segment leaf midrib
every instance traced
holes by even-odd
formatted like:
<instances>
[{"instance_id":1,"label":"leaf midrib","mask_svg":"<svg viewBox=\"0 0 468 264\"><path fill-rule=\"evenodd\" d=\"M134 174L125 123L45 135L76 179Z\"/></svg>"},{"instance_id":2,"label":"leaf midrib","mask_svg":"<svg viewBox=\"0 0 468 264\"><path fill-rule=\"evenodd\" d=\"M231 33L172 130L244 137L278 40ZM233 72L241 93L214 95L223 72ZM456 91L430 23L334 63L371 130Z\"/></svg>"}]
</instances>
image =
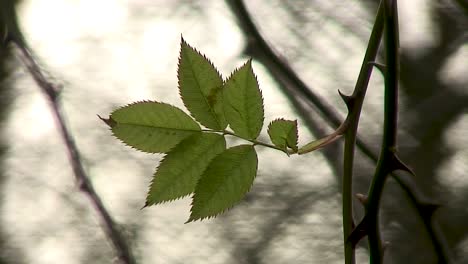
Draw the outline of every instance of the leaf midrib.
<instances>
[{"instance_id":1,"label":"leaf midrib","mask_svg":"<svg viewBox=\"0 0 468 264\"><path fill-rule=\"evenodd\" d=\"M214 111L214 107L211 106L208 101L201 88L200 82L198 77L194 70L192 59L188 56L186 54L186 58L187 57L191 67L189 67L192 74L195 77L196 85L203 98L203 102L207 105L209 110L218 126L218 129L221 129L222 127L220 120L219 121L216 112ZM208 61L209 64L211 65L212 64ZM216 71L216 70L214 71L218 74ZM185 51L184 51L185 53L187 52Z\"/></svg>"},{"instance_id":2,"label":"leaf midrib","mask_svg":"<svg viewBox=\"0 0 468 264\"><path fill-rule=\"evenodd\" d=\"M220 184L217 184L215 192L212 193L206 201L205 204L209 204L218 193L219 192L221 188L219 188L225 181L226 180L222 181L221 180ZM238 166L241 162L247 159L248 158L244 158L236 162L231 162L232 166L229 168L240 168L240 166ZM250 152L250 148L249 151L244 152L246 153L239 153L239 155L241 155L245 157L248 152ZM232 175L233 175L233 173L229 174ZM235 171L239 170L241 169L238 169Z\"/></svg>"},{"instance_id":3,"label":"leaf midrib","mask_svg":"<svg viewBox=\"0 0 468 264\"><path fill-rule=\"evenodd\" d=\"M169 127L164 127L154 126L150 125L138 124L123 122L119 122L115 125L117 126L122 125L129 125L138 127L142 127L156 129L174 130L188 132L201 132L200 128L194 129L179 128Z\"/></svg>"},{"instance_id":4,"label":"leaf midrib","mask_svg":"<svg viewBox=\"0 0 468 264\"><path fill-rule=\"evenodd\" d=\"M190 167L198 160L199 160L198 157L202 157L203 156L205 152L201 152L197 155L195 155L196 158L191 159L191 161L186 165L181 167L184 168L184 169ZM206 146L207 147L202 149L209 149L214 145L219 144L219 142L218 141L222 139L220 139L218 140L213 141L213 143ZM180 198L184 197L189 194L194 192L194 190L192 190L192 191L186 194L182 194L184 195L180 197L177 197ZM182 174L171 174L174 175L179 176ZM198 176L200 178L202 174ZM168 186L167 184L163 186ZM164 194L166 193L168 192L164 192ZM174 199L178 199L176 198L174 198ZM172 181L171 183L173 183ZM169 186L171 186L170 184Z\"/></svg>"}]
</instances>

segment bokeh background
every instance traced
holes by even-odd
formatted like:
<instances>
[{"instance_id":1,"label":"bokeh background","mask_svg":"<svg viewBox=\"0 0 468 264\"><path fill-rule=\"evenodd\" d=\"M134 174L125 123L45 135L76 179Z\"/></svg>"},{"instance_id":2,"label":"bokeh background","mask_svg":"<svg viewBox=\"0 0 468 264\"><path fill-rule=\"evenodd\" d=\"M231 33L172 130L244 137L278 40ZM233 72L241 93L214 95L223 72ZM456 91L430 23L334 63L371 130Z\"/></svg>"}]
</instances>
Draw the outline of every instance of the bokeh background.
<instances>
[{"instance_id":1,"label":"bokeh background","mask_svg":"<svg viewBox=\"0 0 468 264\"><path fill-rule=\"evenodd\" d=\"M225 77L251 57L265 100L266 123L278 117L299 120L301 145L332 130L330 123L315 106L300 96L293 84L287 82L262 53L261 46L241 25L246 22L235 7L237 1L141 0L0 0L2 24L13 16L7 6L15 6L17 21L43 70L53 83L64 87L60 97L61 110L82 156L82 162L96 190L127 240L138 263L260 263L342 263L341 182L342 142L305 156L288 156L259 147L259 173L251 191L239 205L214 220L184 224L189 215L190 197L141 210L152 174L162 156L139 153L121 144L95 115L105 116L118 106L140 100L158 100L184 107L178 95L176 74L180 37L206 54ZM0 193L0 263L67 263L116 263L115 252L102 230L98 216L85 195L76 186L65 147L60 137L46 98L16 56L16 48L2 46L0 50L0 116L1 120ZM401 156L416 173L415 181L427 196L443 204L435 213L434 220L440 227L457 263L468 263L468 138L468 9L465 0L414 0L399 2L401 43L401 98L399 139ZM352 1L278 1L253 0L244 2L256 28L285 64L289 65L307 86L342 117L346 116L346 109L337 92L351 93L362 61L378 3L372 0ZM438 263L430 239L412 205L396 182L390 178L385 188L382 218L384 237L390 244L386 251L386 263ZM360 137L378 154L381 135L383 86L380 74L375 72L371 81L360 124ZM369 157L358 150L356 160L355 191L366 194L375 164ZM364 241L357 250L358 263L367 263L367 252ZM356 218L362 217L362 207L356 203ZM265 128L260 136L267 141Z\"/></svg>"}]
</instances>

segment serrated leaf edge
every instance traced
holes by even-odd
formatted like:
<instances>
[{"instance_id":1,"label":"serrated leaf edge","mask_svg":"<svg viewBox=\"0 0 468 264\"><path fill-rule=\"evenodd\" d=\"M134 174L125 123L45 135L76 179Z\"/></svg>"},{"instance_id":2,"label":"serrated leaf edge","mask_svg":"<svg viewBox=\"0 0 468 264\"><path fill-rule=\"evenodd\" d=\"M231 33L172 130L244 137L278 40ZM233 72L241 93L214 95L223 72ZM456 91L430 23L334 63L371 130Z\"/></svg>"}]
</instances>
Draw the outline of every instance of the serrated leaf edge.
<instances>
[{"instance_id":1,"label":"serrated leaf edge","mask_svg":"<svg viewBox=\"0 0 468 264\"><path fill-rule=\"evenodd\" d=\"M255 154L256 160L255 176L253 178L252 184L251 184L243 195L243 197L238 201L232 205L223 209L223 210L213 215L203 217L194 219L192 219L192 211L194 200L193 200L195 193L192 194L192 199L189 219L183 224L187 224L193 222L207 220L218 217L219 216L230 210L234 207L240 202L244 199L246 194L249 193L254 183L254 182L258 175L258 164L259 160L258 159L258 155L254 147L254 145L250 145L248 146L252 146L253 149ZM221 155L223 153L221 153L217 155ZM216 157L212 159L214 160Z\"/></svg>"},{"instance_id":2,"label":"serrated leaf edge","mask_svg":"<svg viewBox=\"0 0 468 264\"><path fill-rule=\"evenodd\" d=\"M166 105L171 106L183 112L193 120L198 126L200 129L198 122L195 120L181 109L174 105L166 103L153 100L139 100L141 101L136 101L119 107L113 110L107 119L103 118L99 116L99 118L105 122L106 124L111 123L115 125L111 127L109 125L109 129L113 137L115 138L121 143L125 146L129 147L139 152L141 152L151 154L160 154L163 152L150 152L141 150L130 145L125 142L115 135L114 131L112 129L117 123L111 116L113 112L120 110L127 107L141 103L157 103ZM179 130L186 131L190 131L194 133L202 133L201 129L197 131L198 130L189 130L181 129ZM166 153L172 150L175 146L168 151Z\"/></svg>"},{"instance_id":3,"label":"serrated leaf edge","mask_svg":"<svg viewBox=\"0 0 468 264\"><path fill-rule=\"evenodd\" d=\"M155 203L148 204L148 200L146 198L145 204L143 208L155 205L154 206L171 202L182 199L188 196L193 194L193 190L192 192L186 194L172 199L160 201ZM152 184L153 184L156 178L155 175L159 169L159 168L166 158L169 153L168 151L161 160L156 168L156 169L150 182L148 190L146 197L148 197L150 193ZM206 167L205 170L209 165L213 159L217 156L222 153L222 152L212 158ZM175 149L178 145L183 144L185 139L178 144L173 148L171 150ZM198 154L197 157L205 155L202 152L199 156ZM218 142L216 142L212 144L216 144ZM197 159L192 160L195 162L196 160ZM200 176L203 175L203 171Z\"/></svg>"},{"instance_id":4,"label":"serrated leaf edge","mask_svg":"<svg viewBox=\"0 0 468 264\"><path fill-rule=\"evenodd\" d=\"M222 82L220 87L218 93L222 93L222 89L224 86L225 81L224 80L221 73L220 72L214 64L206 55L202 53L196 48L187 43L183 37L182 35L181 38L181 47L178 59L177 67L179 69L182 57L182 45L184 44L188 46L188 47L192 49L206 60L213 68L220 78ZM222 129L226 128L220 124L220 120L218 118L217 114L212 106L210 105L205 96L203 96L205 102L209 107L210 113L214 116L216 121L221 129ZM182 96L180 86L181 86L180 81L179 71L177 70L178 87L180 99ZM201 123L191 112L186 104L184 100L182 100L184 105L190 114L197 122ZM198 84L198 80L197 82L197 86Z\"/></svg>"},{"instance_id":5,"label":"serrated leaf edge","mask_svg":"<svg viewBox=\"0 0 468 264\"><path fill-rule=\"evenodd\" d=\"M248 139L257 139L263 129L264 125L265 118L265 114L264 99L262 91L260 88L260 87L257 76L253 70L252 63L252 58L250 58L242 65L236 68L224 81L224 86L239 70L247 65L249 65L250 68L253 74L255 80L257 84L259 93L260 93L260 97L262 102L262 124L257 136L253 138L245 138ZM228 120L228 124L230 125L229 122ZM225 103L227 102L222 102Z\"/></svg>"},{"instance_id":6,"label":"serrated leaf edge","mask_svg":"<svg viewBox=\"0 0 468 264\"><path fill-rule=\"evenodd\" d=\"M290 131L289 130L288 136L290 132L295 132L296 140L294 148L288 145L288 137L284 138L286 142L285 151L289 148L294 151L297 152L298 150L298 142L299 138L298 131L298 125L297 120L289 120L282 118L277 118L275 119L269 123L268 127L267 132L270 138L270 141L276 146L280 148L282 148L282 147L275 144L271 139L270 131L271 125L275 122L281 121L290 122L294 122L294 129Z\"/></svg>"}]
</instances>

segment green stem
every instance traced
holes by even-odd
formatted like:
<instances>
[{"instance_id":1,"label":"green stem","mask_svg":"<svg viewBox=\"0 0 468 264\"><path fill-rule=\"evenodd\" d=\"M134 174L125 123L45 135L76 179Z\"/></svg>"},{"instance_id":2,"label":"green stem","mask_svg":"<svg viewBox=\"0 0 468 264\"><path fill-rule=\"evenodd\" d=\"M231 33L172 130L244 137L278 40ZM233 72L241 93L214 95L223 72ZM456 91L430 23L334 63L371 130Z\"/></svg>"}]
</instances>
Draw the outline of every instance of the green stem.
<instances>
[{"instance_id":1,"label":"green stem","mask_svg":"<svg viewBox=\"0 0 468 264\"><path fill-rule=\"evenodd\" d=\"M252 139L247 139L240 136L232 132L226 130L220 131L218 130L202 129L203 132L210 132L221 133L227 135L233 136L250 142L254 144L255 145L259 145L277 150L278 150L287 154L288 155L295 154L295 152L289 151L285 151L285 150L274 145Z\"/></svg>"},{"instance_id":2,"label":"green stem","mask_svg":"<svg viewBox=\"0 0 468 264\"><path fill-rule=\"evenodd\" d=\"M343 123L335 132L317 140L312 141L299 148L297 154L302 155L311 152L324 147L334 142L341 137L346 130L347 128L347 123Z\"/></svg>"},{"instance_id":3,"label":"green stem","mask_svg":"<svg viewBox=\"0 0 468 264\"><path fill-rule=\"evenodd\" d=\"M366 207L366 212L368 219L368 235L370 254L370 264L382 264L383 258L382 241L381 241L379 225L379 207L382 194L386 179L389 174L395 170L394 163L396 156L397 115L398 109L398 29L397 6L396 0L384 0L384 6L385 28L384 32L385 46L386 71L384 75L385 81L384 104L384 114L383 135L381 152L368 196L368 203Z\"/></svg>"},{"instance_id":4,"label":"green stem","mask_svg":"<svg viewBox=\"0 0 468 264\"><path fill-rule=\"evenodd\" d=\"M355 247L354 242L348 239L355 226L353 216L352 203L353 199L352 192L352 186L353 170L355 146L360 115L369 81L373 68L370 62L375 61L383 31L383 9L382 4L380 4L373 27L357 81L355 87L354 91L347 103L349 109L349 113L345 121L348 125L345 135L344 160L343 165L342 203L344 244L345 260L345 264L351 264L355 263Z\"/></svg>"},{"instance_id":5,"label":"green stem","mask_svg":"<svg viewBox=\"0 0 468 264\"><path fill-rule=\"evenodd\" d=\"M226 130L224 130L223 133L224 134L230 135L236 137L250 142L254 144L255 145L259 145L270 148L282 151L289 155L294 153L289 153L283 149L280 148L274 145L273 145L259 141L252 139L247 139L240 136L236 134Z\"/></svg>"}]
</instances>

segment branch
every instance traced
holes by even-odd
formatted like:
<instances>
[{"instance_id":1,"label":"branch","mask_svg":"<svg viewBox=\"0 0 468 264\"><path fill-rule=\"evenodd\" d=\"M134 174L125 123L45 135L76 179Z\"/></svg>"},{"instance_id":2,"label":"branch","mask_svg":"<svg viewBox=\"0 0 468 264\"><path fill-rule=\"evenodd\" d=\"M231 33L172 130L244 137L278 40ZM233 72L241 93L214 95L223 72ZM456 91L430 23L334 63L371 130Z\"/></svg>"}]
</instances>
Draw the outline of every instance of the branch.
<instances>
[{"instance_id":1,"label":"branch","mask_svg":"<svg viewBox=\"0 0 468 264\"><path fill-rule=\"evenodd\" d=\"M15 31L9 30L7 40L12 43L19 49L18 55L38 86L45 95L48 100L57 124L61 136L67 148L69 159L78 188L89 198L94 208L101 219L102 227L108 238L112 243L120 261L126 264L132 264L136 263L131 251L125 239L119 230L117 225L103 204L100 198L94 189L91 182L84 169L81 160L77 147L65 123L64 117L60 111L57 99L61 89L48 81L34 59L20 31L17 28Z\"/></svg>"},{"instance_id":2,"label":"branch","mask_svg":"<svg viewBox=\"0 0 468 264\"><path fill-rule=\"evenodd\" d=\"M382 242L380 237L379 220L379 206L383 190L387 176L397 170L402 170L414 174L397 156L398 106L399 57L398 51L399 47L397 0L384 0L385 32L385 53L386 65L384 71L385 84L384 107L384 117L383 134L381 152L373 180L369 192L366 207L366 214L362 222L366 226L368 235L370 251L370 263L383 263L383 253ZM438 207L437 205L417 200L414 192L407 192L415 204L434 245L437 254L441 263L450 263L453 261L447 244L443 236L438 227L431 225L431 219L434 212ZM398 182L406 191L409 185L402 185L401 179L397 177Z\"/></svg>"},{"instance_id":3,"label":"branch","mask_svg":"<svg viewBox=\"0 0 468 264\"><path fill-rule=\"evenodd\" d=\"M371 33L365 55L363 60L358 78L356 82L355 88L351 96L346 96L340 93L348 108L349 113L345 122L349 122L349 126L345 133L345 143L343 169L343 188L342 192L343 200L343 230L345 245L345 263L355 263L354 252L356 243L349 238L355 225L353 218L352 205L353 198L352 191L352 186L353 170L355 146L360 116L366 92L373 68L370 62L375 61L376 56L379 48L383 30L383 7L380 5L376 16L374 26Z\"/></svg>"},{"instance_id":4,"label":"branch","mask_svg":"<svg viewBox=\"0 0 468 264\"><path fill-rule=\"evenodd\" d=\"M276 79L289 84L291 91L284 89L282 90L287 94L295 93L307 100L314 105L331 127L336 128L343 124L343 120L339 116L321 97L313 92L311 88L307 86L289 66L286 62L281 59L273 50L259 32L248 12L242 0L226 0L228 4L237 18L238 23L241 29L245 34L248 41L246 52L252 55L262 63L266 65L268 69ZM412 178L406 178L399 174L392 172L391 175L405 192L414 205L430 236L440 261L449 260L451 255L444 236L436 226L431 225L430 216L428 220L426 208L431 208L434 203L422 193ZM356 137L355 142L358 149L372 161L377 163L378 159L377 155L366 142L359 137ZM304 116L304 110L300 108L295 97L291 96L288 98L293 101L293 105ZM357 82L356 87L360 86L365 87L364 82L368 77L360 79L366 75L360 75ZM347 141L349 145L345 153L351 153L352 138L350 137ZM365 93L365 89L355 89L355 92L360 90L363 94L354 94L358 97L363 97ZM359 240L365 233L359 235ZM363 68L368 66L362 65L361 72ZM367 73L370 77L370 68ZM365 57L364 61L371 59ZM350 236L348 240L354 240ZM356 227L355 231L359 231Z\"/></svg>"},{"instance_id":5,"label":"branch","mask_svg":"<svg viewBox=\"0 0 468 264\"><path fill-rule=\"evenodd\" d=\"M384 70L384 80L385 84L384 101L384 114L383 135L380 155L368 195L368 202L366 205L366 213L365 217L367 226L370 254L370 264L380 264L383 260L383 254L379 223L379 210L381 197L387 176L392 172L398 169L394 166L396 157L396 144L398 101L398 29L396 1L389 0L385 0L380 3L383 3L385 26L385 54L386 64Z\"/></svg>"}]
</instances>

